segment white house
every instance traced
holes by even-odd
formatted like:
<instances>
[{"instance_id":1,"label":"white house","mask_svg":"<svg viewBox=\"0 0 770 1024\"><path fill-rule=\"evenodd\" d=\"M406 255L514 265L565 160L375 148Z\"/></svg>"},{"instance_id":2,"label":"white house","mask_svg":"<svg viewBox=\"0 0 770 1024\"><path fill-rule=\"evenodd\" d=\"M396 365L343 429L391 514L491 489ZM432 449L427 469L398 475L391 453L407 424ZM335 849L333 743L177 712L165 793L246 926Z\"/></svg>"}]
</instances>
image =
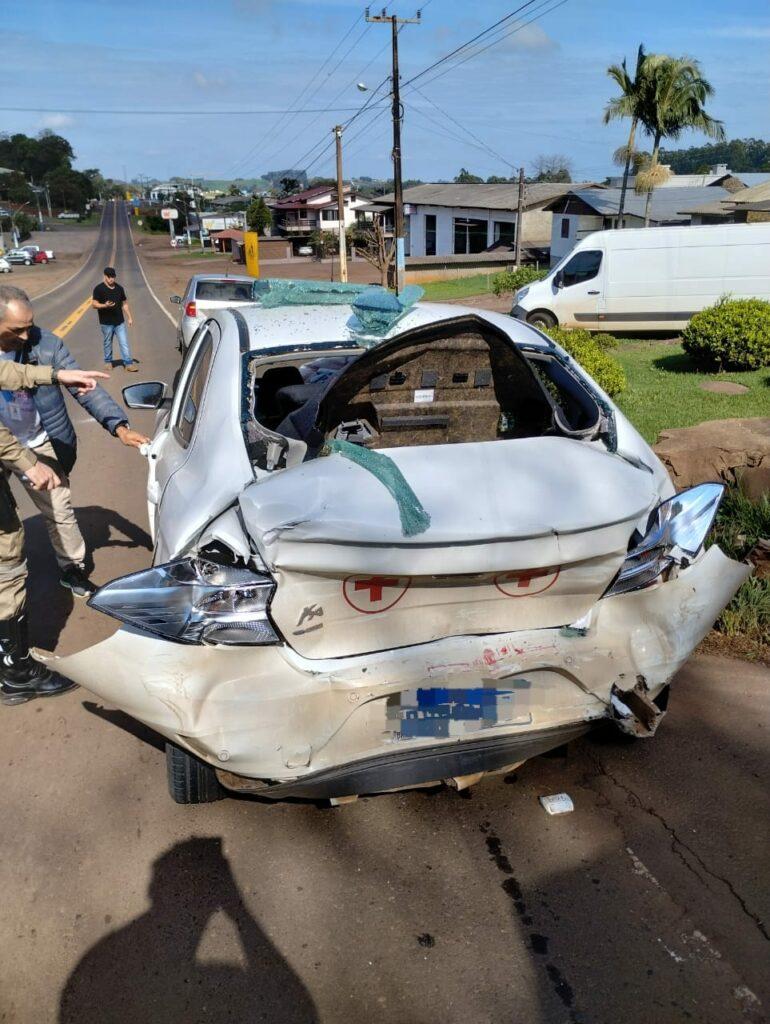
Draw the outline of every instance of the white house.
<instances>
[{"instance_id":1,"label":"white house","mask_svg":"<svg viewBox=\"0 0 770 1024\"><path fill-rule=\"evenodd\" d=\"M406 252L412 257L478 254L496 246L506 249L513 248L515 241L518 203L518 184L444 184L439 183L417 185L404 190L404 210L406 221ZM547 248L550 240L552 214L546 209L549 203L572 189L588 187L591 183L537 183L525 185L522 222L522 246ZM377 199L376 204L392 208L395 197L391 194Z\"/></svg>"},{"instance_id":2,"label":"white house","mask_svg":"<svg viewBox=\"0 0 770 1024\"><path fill-rule=\"evenodd\" d=\"M339 214L336 188L328 186L317 186L275 201L271 206L273 218L273 233L287 235L300 239L317 230L333 232L339 231ZM370 201L350 185L345 185L343 191L345 228L351 227L357 220L356 210Z\"/></svg>"}]
</instances>

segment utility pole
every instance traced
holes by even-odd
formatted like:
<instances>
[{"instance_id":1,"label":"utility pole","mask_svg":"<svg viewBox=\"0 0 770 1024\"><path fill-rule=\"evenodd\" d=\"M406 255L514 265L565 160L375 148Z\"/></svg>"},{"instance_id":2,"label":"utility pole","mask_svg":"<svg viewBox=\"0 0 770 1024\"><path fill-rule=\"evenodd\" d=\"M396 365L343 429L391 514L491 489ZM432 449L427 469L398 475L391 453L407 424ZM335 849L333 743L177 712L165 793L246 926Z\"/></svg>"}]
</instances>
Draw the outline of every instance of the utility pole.
<instances>
[{"instance_id":1,"label":"utility pole","mask_svg":"<svg viewBox=\"0 0 770 1024\"><path fill-rule=\"evenodd\" d=\"M400 99L400 82L398 58L398 40L399 24L421 24L421 11L417 12L416 17L412 19L399 18L395 15L387 15L384 7L380 15L371 16L367 7L366 12L366 22L390 23L392 35L392 106L393 128L393 149L392 154L394 174L394 207L396 258L396 290L399 294L405 286L405 249L401 153L401 123L403 115Z\"/></svg>"},{"instance_id":2,"label":"utility pole","mask_svg":"<svg viewBox=\"0 0 770 1024\"><path fill-rule=\"evenodd\" d=\"M336 148L337 200L338 208L339 238L339 276L341 282L348 282L344 196L344 187L342 157L342 126L337 125L334 129Z\"/></svg>"},{"instance_id":3,"label":"utility pole","mask_svg":"<svg viewBox=\"0 0 770 1024\"><path fill-rule=\"evenodd\" d=\"M521 250L521 238L523 226L524 198L525 189L524 178L524 167L519 168L517 216L515 234L515 248L514 261L516 269L519 269Z\"/></svg>"}]
</instances>

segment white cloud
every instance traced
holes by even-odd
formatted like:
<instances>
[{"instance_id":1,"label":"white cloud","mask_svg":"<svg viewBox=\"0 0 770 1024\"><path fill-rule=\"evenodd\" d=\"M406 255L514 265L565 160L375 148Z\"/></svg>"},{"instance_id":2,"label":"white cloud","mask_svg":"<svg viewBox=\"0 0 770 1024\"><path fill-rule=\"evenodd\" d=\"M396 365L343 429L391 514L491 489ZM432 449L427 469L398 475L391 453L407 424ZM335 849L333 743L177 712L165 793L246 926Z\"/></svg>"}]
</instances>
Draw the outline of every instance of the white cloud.
<instances>
[{"instance_id":1,"label":"white cloud","mask_svg":"<svg viewBox=\"0 0 770 1024\"><path fill-rule=\"evenodd\" d=\"M220 79L209 77L199 70L195 70L193 74L193 80L198 87L205 90L220 89L224 87L224 82Z\"/></svg>"},{"instance_id":2,"label":"white cloud","mask_svg":"<svg viewBox=\"0 0 770 1024\"><path fill-rule=\"evenodd\" d=\"M44 128L57 129L63 128L74 124L74 118L67 114L59 113L48 114L41 118L40 123L40 127Z\"/></svg>"},{"instance_id":3,"label":"white cloud","mask_svg":"<svg viewBox=\"0 0 770 1024\"><path fill-rule=\"evenodd\" d=\"M526 52L552 50L559 47L557 41L550 37L540 25L536 24L525 25L510 35L503 42L504 49L510 52Z\"/></svg>"},{"instance_id":4,"label":"white cloud","mask_svg":"<svg viewBox=\"0 0 770 1024\"><path fill-rule=\"evenodd\" d=\"M712 30L709 34L719 38L752 41L758 42L770 39L770 26L766 25L732 25Z\"/></svg>"}]
</instances>

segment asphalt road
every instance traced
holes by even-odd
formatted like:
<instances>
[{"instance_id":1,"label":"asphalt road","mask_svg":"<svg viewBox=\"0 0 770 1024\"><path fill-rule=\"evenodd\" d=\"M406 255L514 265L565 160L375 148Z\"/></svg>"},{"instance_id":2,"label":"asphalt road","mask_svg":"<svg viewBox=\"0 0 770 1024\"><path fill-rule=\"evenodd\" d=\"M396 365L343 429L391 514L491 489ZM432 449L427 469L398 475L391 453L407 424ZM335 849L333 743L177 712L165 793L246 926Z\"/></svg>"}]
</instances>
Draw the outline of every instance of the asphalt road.
<instances>
[{"instance_id":1,"label":"asphalt road","mask_svg":"<svg viewBox=\"0 0 770 1024\"><path fill-rule=\"evenodd\" d=\"M488 780L462 795L445 789L374 797L334 809L299 803L276 805L238 798L200 807L176 807L165 793L164 758L156 738L80 690L59 699L2 710L2 831L0 943L0 1022L238 1023L411 1024L642 1024L693 1021L710 1024L766 1020L770 997L768 862L768 671L738 662L698 656L676 678L669 714L654 740L627 744L607 735L580 740L564 755L535 759L509 778ZM103 432L74 406L81 446L73 490L100 582L148 563L143 459ZM110 391L138 379L171 379L176 365L173 327L144 286L122 210L108 209L94 256L70 284L36 304L38 322L54 328L85 300L107 261L115 264L137 321L131 336L142 374L114 371ZM112 622L71 601L55 583L54 564L41 523L31 512L26 521L33 577L30 604L36 642L63 651L79 649L112 631ZM65 338L83 365L100 365L100 334L90 310ZM549 819L536 797L564 790L575 800L574 814Z\"/></svg>"}]
</instances>

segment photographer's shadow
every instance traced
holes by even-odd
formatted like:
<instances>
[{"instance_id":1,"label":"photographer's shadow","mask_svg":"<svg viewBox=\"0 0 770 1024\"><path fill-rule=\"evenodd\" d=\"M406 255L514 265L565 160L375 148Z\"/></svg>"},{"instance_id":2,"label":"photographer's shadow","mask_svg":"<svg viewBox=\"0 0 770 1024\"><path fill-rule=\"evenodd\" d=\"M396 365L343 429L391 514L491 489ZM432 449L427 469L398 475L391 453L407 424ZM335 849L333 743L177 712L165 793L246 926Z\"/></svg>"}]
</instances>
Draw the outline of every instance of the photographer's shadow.
<instances>
[{"instance_id":1,"label":"photographer's shadow","mask_svg":"<svg viewBox=\"0 0 770 1024\"><path fill-rule=\"evenodd\" d=\"M227 1020L276 1022L282 1024L313 1024L317 1019L314 1004L301 981L261 930L241 898L219 838L207 837L180 842L155 861L149 888L150 909L131 923L105 936L85 954L69 978L61 996L59 1024L146 1024L150 1021L161 1021L165 1024L197 1024ZM241 964L197 961L197 949L211 918L221 910L235 928L242 949Z\"/></svg>"},{"instance_id":2,"label":"photographer's shadow","mask_svg":"<svg viewBox=\"0 0 770 1024\"><path fill-rule=\"evenodd\" d=\"M29 572L27 588L33 645L52 652L56 648L61 634L73 609L73 595L59 584L59 573L44 518L40 513L24 518L25 549ZM152 539L146 531L114 510L93 505L76 507L77 521L86 543L87 555L86 571L90 574L93 570L93 552L106 548L140 549L152 553Z\"/></svg>"}]
</instances>

